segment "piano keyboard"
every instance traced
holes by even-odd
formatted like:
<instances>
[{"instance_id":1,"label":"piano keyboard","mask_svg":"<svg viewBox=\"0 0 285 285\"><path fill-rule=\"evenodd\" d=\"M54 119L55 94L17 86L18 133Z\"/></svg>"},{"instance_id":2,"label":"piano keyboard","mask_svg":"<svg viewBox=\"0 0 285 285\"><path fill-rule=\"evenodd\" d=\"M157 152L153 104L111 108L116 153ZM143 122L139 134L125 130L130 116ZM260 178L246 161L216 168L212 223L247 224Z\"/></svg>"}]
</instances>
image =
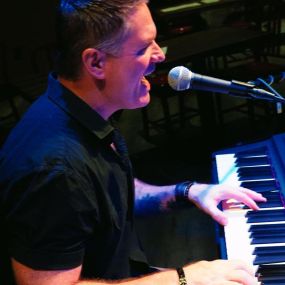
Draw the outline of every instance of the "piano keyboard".
<instances>
[{"instance_id":1,"label":"piano keyboard","mask_svg":"<svg viewBox=\"0 0 285 285\"><path fill-rule=\"evenodd\" d=\"M251 189L263 194L268 200L264 203L258 203L260 210L254 211L234 200L224 201L221 207L228 218L228 224L224 228L224 237L221 239L225 241L225 252L222 252L222 257L229 259L242 259L253 266L259 279L264 285L285 284L285 213L282 190L285 162L280 158L285 139L285 135L274 136L272 141L265 141L261 143L244 146L218 152L214 154L215 164L216 182L223 184L237 185Z\"/></svg>"}]
</instances>

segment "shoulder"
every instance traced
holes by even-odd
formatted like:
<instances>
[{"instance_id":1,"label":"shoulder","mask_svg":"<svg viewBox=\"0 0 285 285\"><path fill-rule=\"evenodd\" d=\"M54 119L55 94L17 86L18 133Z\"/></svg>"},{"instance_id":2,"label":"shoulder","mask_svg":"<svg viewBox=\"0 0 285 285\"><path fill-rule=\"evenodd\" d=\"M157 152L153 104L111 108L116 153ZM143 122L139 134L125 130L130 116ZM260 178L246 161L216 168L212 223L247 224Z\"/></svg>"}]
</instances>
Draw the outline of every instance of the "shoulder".
<instances>
[{"instance_id":1,"label":"shoulder","mask_svg":"<svg viewBox=\"0 0 285 285\"><path fill-rule=\"evenodd\" d=\"M33 110L29 110L28 112L16 127L12 130L1 151L0 158L0 170L4 173L9 173L13 175L18 172L22 173L32 171L37 171L41 169L49 169L55 166L68 169L79 169L88 162L91 149L96 149L98 145L98 139L85 129L77 122L70 117L58 110L49 112L46 111L41 113L39 108L37 111Z\"/></svg>"}]
</instances>

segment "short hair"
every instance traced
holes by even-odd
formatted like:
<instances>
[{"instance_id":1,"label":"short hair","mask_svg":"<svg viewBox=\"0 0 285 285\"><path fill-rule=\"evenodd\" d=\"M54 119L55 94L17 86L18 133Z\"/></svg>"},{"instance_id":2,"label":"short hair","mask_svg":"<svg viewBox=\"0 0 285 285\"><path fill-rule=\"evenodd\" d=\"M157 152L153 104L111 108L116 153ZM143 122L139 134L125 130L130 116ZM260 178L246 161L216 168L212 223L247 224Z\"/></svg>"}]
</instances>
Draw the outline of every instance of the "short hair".
<instances>
[{"instance_id":1,"label":"short hair","mask_svg":"<svg viewBox=\"0 0 285 285\"><path fill-rule=\"evenodd\" d=\"M57 49L55 67L56 72L61 76L67 79L74 80L79 78L81 66L81 55L84 49L91 47L116 55L119 51L122 43L129 29L127 22L128 17L137 5L149 2L146 0L61 0L57 12L57 23L56 27L57 37Z\"/></svg>"}]
</instances>

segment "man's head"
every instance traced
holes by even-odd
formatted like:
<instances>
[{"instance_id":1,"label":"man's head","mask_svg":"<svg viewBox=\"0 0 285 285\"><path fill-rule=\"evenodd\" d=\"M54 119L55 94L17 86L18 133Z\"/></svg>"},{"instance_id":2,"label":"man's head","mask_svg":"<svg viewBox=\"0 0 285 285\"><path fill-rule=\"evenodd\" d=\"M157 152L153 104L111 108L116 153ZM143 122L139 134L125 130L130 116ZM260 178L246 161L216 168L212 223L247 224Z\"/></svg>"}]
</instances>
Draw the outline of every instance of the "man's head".
<instances>
[{"instance_id":1,"label":"man's head","mask_svg":"<svg viewBox=\"0 0 285 285\"><path fill-rule=\"evenodd\" d=\"M57 41L58 45L57 70L58 74L63 77L70 80L76 80L79 76L81 65L81 56L84 49L92 47L114 55L119 54L121 45L128 33L129 28L127 19L132 12L139 4L149 2L146 0L110 0L106 1L102 0L61 0L58 11L57 20Z\"/></svg>"},{"instance_id":2,"label":"man's head","mask_svg":"<svg viewBox=\"0 0 285 285\"><path fill-rule=\"evenodd\" d=\"M86 6L76 6L79 2L69 0L68 4L63 1L60 23L62 33L60 37L61 41L58 73L61 83L78 95L104 118L108 118L114 112L121 109L133 109L145 106L150 102L150 85L145 76L151 73L155 68L156 63L163 61L165 57L162 51L155 41L157 31L150 12L145 0L110 0L106 1L92 0L83 0ZM89 1L87 6L85 1Z\"/></svg>"}]
</instances>

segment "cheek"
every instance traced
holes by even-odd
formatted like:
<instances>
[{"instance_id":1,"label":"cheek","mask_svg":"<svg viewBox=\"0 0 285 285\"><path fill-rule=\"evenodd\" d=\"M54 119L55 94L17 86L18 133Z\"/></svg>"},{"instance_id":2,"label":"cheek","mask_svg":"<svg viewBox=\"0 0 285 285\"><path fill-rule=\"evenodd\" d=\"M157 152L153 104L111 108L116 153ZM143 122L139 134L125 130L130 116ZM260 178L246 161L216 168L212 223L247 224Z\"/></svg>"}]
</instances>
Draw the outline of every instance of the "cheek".
<instances>
[{"instance_id":1,"label":"cheek","mask_svg":"<svg viewBox=\"0 0 285 285\"><path fill-rule=\"evenodd\" d=\"M140 87L139 86L143 76L144 70L138 68L136 69L130 69L126 72L122 81L124 82L122 88L127 89L129 89L129 91L134 91L134 88Z\"/></svg>"},{"instance_id":2,"label":"cheek","mask_svg":"<svg viewBox=\"0 0 285 285\"><path fill-rule=\"evenodd\" d=\"M117 86L119 88L121 88L121 90L125 90L127 92L134 92L136 88L140 87L141 80L149 65L149 59L148 57L144 57L137 60L130 60L127 62L122 62L120 66L114 67L112 71L112 76L116 78Z\"/></svg>"},{"instance_id":3,"label":"cheek","mask_svg":"<svg viewBox=\"0 0 285 285\"><path fill-rule=\"evenodd\" d=\"M131 67L133 69L132 72L133 76L135 76L142 77L147 71L150 65L150 59L149 55L146 54L135 61Z\"/></svg>"},{"instance_id":4,"label":"cheek","mask_svg":"<svg viewBox=\"0 0 285 285\"><path fill-rule=\"evenodd\" d=\"M141 78L143 75L145 71L145 67L141 65L137 65L130 69L129 74L128 72L129 76L128 74L129 79L137 80Z\"/></svg>"}]
</instances>

